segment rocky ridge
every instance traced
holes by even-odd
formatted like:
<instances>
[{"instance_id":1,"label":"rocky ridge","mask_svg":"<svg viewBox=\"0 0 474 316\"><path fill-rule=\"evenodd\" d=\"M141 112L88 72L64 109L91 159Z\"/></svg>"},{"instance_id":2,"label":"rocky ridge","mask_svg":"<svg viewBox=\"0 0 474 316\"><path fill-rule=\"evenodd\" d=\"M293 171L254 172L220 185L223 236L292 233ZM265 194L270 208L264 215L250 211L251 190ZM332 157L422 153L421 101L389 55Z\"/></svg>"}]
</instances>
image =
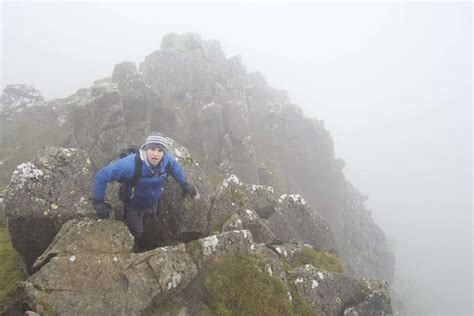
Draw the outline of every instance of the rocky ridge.
<instances>
[{"instance_id":1,"label":"rocky ridge","mask_svg":"<svg viewBox=\"0 0 474 316\"><path fill-rule=\"evenodd\" d=\"M217 41L204 41L196 34L170 34L163 39L161 49L147 56L137 69L134 63L126 62L117 65L110 78L98 80L89 89L81 89L68 98L47 102L33 96L30 103L42 106L14 106L3 116L8 124L2 139L2 164L13 170L18 163L30 160L43 145L59 146L82 149L89 155L91 172L115 158L120 148L133 144L140 144L151 130L158 130L173 136L182 146L174 154L187 147L187 151L179 161L203 194L199 206L178 200L179 188L171 182L163 199L162 211L154 223L159 235L150 234L150 249L176 242L188 242L208 235L214 232L245 228L251 230L255 240L268 244L273 240L309 243L318 249L326 249L339 253L347 272L354 276L383 278L390 282L393 277L393 256L387 248L383 233L373 222L370 212L363 205L365 198L345 178L343 172L344 162L334 157L332 140L322 121L306 118L299 107L291 103L286 92L270 88L259 73L247 73L239 57L226 58ZM308 238L288 235L288 231L278 229L287 219L297 215L308 219L294 224L296 228L313 221L321 235ZM22 137L18 128L26 121L39 133ZM230 174L235 174L239 182L256 183L251 185L225 187L225 179L232 182ZM29 266L45 249L44 245L33 257L25 260ZM46 245L52 240L60 227L54 224ZM296 207L290 211L285 210L285 203L290 204L290 199ZM287 200L283 204L277 199L285 193ZM3 108L10 102L8 98L2 97ZM15 143L11 143L12 135L19 135ZM194 212L200 216L195 218L188 216ZM300 203L303 195L306 204ZM300 197L290 194L300 192ZM109 191L113 201L115 194ZM24 87L25 93L31 89ZM267 190L271 185L273 192Z\"/></svg>"}]
</instances>

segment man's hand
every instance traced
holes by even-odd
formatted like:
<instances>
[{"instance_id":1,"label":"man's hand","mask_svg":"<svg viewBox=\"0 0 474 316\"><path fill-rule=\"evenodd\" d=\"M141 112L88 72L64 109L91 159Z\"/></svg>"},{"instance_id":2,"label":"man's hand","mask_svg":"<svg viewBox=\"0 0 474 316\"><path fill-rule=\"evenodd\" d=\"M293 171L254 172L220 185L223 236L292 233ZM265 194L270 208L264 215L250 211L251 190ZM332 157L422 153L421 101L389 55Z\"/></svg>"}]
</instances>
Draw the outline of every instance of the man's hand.
<instances>
[{"instance_id":1,"label":"man's hand","mask_svg":"<svg viewBox=\"0 0 474 316\"><path fill-rule=\"evenodd\" d=\"M186 181L181 187L182 187L183 193L183 197L187 197L185 196L188 195L192 197L193 198L195 198L197 194L197 191L195 187L190 184Z\"/></svg>"},{"instance_id":2,"label":"man's hand","mask_svg":"<svg viewBox=\"0 0 474 316\"><path fill-rule=\"evenodd\" d=\"M110 210L112 209L111 205L107 203L102 200L94 200L93 202L93 206L95 210L97 215L100 219L104 219L108 218L110 214Z\"/></svg>"}]
</instances>

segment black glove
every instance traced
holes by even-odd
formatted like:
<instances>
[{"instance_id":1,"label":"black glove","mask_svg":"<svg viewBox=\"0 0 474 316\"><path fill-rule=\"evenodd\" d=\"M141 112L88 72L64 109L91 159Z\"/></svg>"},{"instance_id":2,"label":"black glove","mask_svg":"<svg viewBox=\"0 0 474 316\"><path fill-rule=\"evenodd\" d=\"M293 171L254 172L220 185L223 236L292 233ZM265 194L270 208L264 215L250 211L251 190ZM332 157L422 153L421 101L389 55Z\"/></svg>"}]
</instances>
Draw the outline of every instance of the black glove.
<instances>
[{"instance_id":1,"label":"black glove","mask_svg":"<svg viewBox=\"0 0 474 316\"><path fill-rule=\"evenodd\" d=\"M94 200L93 202L93 206L95 210L97 215L100 219L104 219L108 218L110 214L110 210L112 209L111 205L107 203L102 200Z\"/></svg>"},{"instance_id":2,"label":"black glove","mask_svg":"<svg viewBox=\"0 0 474 316\"><path fill-rule=\"evenodd\" d=\"M181 185L183 192L183 197L186 197L186 195L190 195L193 198L195 198L197 194L197 192L196 188L187 182L185 182Z\"/></svg>"}]
</instances>

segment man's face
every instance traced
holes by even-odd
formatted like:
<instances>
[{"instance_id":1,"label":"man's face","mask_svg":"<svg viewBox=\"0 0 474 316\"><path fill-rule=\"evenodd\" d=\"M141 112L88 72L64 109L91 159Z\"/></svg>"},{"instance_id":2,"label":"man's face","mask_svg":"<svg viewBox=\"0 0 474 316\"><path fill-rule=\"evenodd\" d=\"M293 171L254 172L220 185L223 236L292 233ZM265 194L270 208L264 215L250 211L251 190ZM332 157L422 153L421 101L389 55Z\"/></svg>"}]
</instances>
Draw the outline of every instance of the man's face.
<instances>
[{"instance_id":1,"label":"man's face","mask_svg":"<svg viewBox=\"0 0 474 316\"><path fill-rule=\"evenodd\" d=\"M158 165L162 158L163 158L164 152L161 148L153 146L145 150L146 156L147 159L149 164L154 167Z\"/></svg>"}]
</instances>

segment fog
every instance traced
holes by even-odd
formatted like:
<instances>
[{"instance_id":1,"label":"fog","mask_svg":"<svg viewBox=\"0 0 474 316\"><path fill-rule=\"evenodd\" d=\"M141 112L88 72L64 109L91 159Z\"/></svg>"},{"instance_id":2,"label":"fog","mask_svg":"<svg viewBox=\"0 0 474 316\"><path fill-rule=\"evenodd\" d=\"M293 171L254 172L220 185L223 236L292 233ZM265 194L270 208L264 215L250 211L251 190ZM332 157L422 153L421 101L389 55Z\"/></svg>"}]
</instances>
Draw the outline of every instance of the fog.
<instances>
[{"instance_id":1,"label":"fog","mask_svg":"<svg viewBox=\"0 0 474 316\"><path fill-rule=\"evenodd\" d=\"M412 301L427 315L470 315L472 311L472 226L472 3L385 3L223 4L195 4L67 3L2 3L1 85L20 83L32 84L47 100L70 95L80 88L90 86L94 80L110 76L115 64L124 61L141 62L145 56L158 49L164 34L196 32L204 39L219 40L228 58L239 53L248 71L259 71L272 87L288 91L291 101L303 108L305 115L322 119L334 139L336 156L346 161L345 176L364 194L370 197L365 206L372 210L375 222L382 227L395 253L398 286L407 289Z\"/></svg>"}]
</instances>

